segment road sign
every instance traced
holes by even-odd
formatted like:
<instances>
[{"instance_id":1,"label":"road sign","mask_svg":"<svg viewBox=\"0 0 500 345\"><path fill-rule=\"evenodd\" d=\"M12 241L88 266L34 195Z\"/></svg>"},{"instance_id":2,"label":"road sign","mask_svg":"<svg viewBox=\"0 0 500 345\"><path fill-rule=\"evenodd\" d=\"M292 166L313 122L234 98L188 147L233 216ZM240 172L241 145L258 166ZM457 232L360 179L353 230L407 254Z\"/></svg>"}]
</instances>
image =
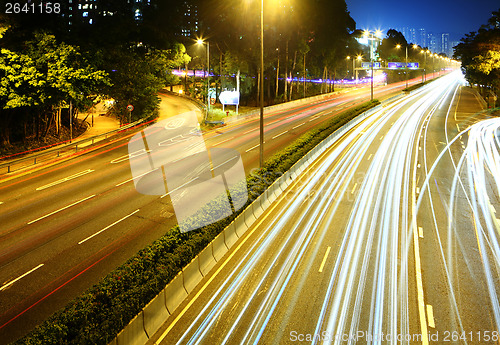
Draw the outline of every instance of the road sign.
<instances>
[{"instance_id":1,"label":"road sign","mask_svg":"<svg viewBox=\"0 0 500 345\"><path fill-rule=\"evenodd\" d=\"M411 69L418 69L419 67L419 63L417 62L409 62L408 64L408 68Z\"/></svg>"},{"instance_id":2,"label":"road sign","mask_svg":"<svg viewBox=\"0 0 500 345\"><path fill-rule=\"evenodd\" d=\"M404 69L405 67L405 63L403 62L388 62L388 68L391 69Z\"/></svg>"},{"instance_id":3,"label":"road sign","mask_svg":"<svg viewBox=\"0 0 500 345\"><path fill-rule=\"evenodd\" d=\"M127 110L131 112L134 110L134 106L130 104L127 106Z\"/></svg>"},{"instance_id":4,"label":"road sign","mask_svg":"<svg viewBox=\"0 0 500 345\"><path fill-rule=\"evenodd\" d=\"M219 98L220 102L225 105L238 105L239 103L240 93L237 91L224 91L220 93Z\"/></svg>"},{"instance_id":5,"label":"road sign","mask_svg":"<svg viewBox=\"0 0 500 345\"><path fill-rule=\"evenodd\" d=\"M376 69L380 68L381 67L381 63L379 62L362 62L362 68L364 69L368 69L372 68L371 64L373 64L373 68Z\"/></svg>"}]
</instances>

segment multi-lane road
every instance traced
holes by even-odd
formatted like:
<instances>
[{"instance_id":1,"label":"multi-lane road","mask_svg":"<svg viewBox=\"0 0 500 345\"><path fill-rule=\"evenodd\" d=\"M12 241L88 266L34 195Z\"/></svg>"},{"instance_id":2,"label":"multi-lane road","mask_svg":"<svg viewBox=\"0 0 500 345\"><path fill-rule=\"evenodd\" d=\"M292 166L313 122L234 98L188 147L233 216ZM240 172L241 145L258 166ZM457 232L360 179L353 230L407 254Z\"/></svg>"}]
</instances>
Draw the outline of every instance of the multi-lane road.
<instances>
[{"instance_id":1,"label":"multi-lane road","mask_svg":"<svg viewBox=\"0 0 500 345\"><path fill-rule=\"evenodd\" d=\"M500 226L495 213L500 210L498 171L500 166L499 149L500 121L487 113L477 114L481 106L473 92L464 87L460 72L455 72L386 106L353 128L318 158L257 221L226 256L168 319L148 344L287 344L291 343L338 344L498 344L500 325L498 294L500 290L499 278L500 250L498 239Z\"/></svg>"},{"instance_id":2,"label":"multi-lane road","mask_svg":"<svg viewBox=\"0 0 500 345\"><path fill-rule=\"evenodd\" d=\"M129 162L128 143L134 132L74 156L15 173L0 175L0 343L7 343L21 336L125 261L140 249L166 233L176 222L174 211L168 197L140 194L135 190ZM269 156L312 128L334 116L341 111L370 98L370 89L365 87L317 101L291 105L280 110L266 113L265 126L265 156ZM204 134L206 147L229 147L240 151L246 172L258 166L258 118L252 117ZM174 115L196 109L173 96L164 95L163 115ZM404 86L404 82L375 88L375 97L384 99L398 93Z\"/></svg>"}]
</instances>

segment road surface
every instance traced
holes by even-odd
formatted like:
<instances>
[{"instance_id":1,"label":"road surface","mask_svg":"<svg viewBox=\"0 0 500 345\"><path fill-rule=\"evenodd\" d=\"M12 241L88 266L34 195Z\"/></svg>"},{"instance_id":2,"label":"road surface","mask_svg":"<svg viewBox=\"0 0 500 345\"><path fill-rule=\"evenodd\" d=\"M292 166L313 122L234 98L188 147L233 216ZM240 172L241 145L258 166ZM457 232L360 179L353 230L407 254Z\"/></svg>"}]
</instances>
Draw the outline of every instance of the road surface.
<instances>
[{"instance_id":1,"label":"road surface","mask_svg":"<svg viewBox=\"0 0 500 345\"><path fill-rule=\"evenodd\" d=\"M127 145L134 132L75 156L34 169L0 177L0 292L0 343L7 343L21 336L98 281L141 249L170 230L177 222L171 201L158 195L144 195L136 191L131 173ZM265 153L268 157L317 125L333 117L339 112L369 99L370 89L366 87L320 101L305 103L266 114ZM258 118L250 118L204 134L206 146L232 148L240 152L247 173L258 165ZM173 96L165 95L162 111L173 115L195 109ZM404 87L403 83L375 88L375 97L382 98L396 94Z\"/></svg>"},{"instance_id":2,"label":"road surface","mask_svg":"<svg viewBox=\"0 0 500 345\"><path fill-rule=\"evenodd\" d=\"M401 99L371 116L354 128L313 163L257 221L226 256L168 319L148 344L288 344L292 343L325 344L459 344L498 344L499 321L498 316L498 235L495 223L495 208L499 209L498 186L494 173L498 167L498 119L490 119L487 114L473 116L480 105L472 92L463 87L460 73L454 73ZM489 195L493 209L487 207L485 194Z\"/></svg>"}]
</instances>

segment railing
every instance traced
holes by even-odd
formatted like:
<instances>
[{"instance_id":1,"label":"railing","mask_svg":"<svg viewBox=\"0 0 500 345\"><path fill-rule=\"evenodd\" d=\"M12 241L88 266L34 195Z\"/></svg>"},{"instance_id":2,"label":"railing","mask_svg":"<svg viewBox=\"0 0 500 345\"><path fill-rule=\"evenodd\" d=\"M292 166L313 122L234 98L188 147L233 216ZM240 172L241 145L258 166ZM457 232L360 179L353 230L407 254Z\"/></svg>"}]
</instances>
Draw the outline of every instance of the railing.
<instances>
[{"instance_id":1,"label":"railing","mask_svg":"<svg viewBox=\"0 0 500 345\"><path fill-rule=\"evenodd\" d=\"M40 162L42 157L60 157L61 153L64 152L73 151L78 152L79 147L93 145L98 139L102 140L102 138L106 139L110 136L120 132L125 131L143 123L145 119L142 119L126 125L114 130L88 138L76 141L49 149L43 151L35 154L31 154L17 159L10 160L4 163L0 163L0 171L5 168L7 169L7 173L14 172L13 167L21 164L22 163L32 161L33 163L28 165L35 165ZM27 167L26 163L23 167Z\"/></svg>"}]
</instances>

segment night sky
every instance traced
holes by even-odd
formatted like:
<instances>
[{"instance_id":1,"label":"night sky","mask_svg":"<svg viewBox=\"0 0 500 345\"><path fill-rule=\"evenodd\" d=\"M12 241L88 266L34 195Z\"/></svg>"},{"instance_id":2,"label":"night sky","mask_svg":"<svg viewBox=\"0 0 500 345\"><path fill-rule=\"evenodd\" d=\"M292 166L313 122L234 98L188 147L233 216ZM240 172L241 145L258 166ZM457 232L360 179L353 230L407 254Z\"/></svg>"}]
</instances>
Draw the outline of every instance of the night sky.
<instances>
[{"instance_id":1,"label":"night sky","mask_svg":"<svg viewBox=\"0 0 500 345\"><path fill-rule=\"evenodd\" d=\"M447 32L459 38L472 31L477 31L482 24L486 24L492 12L500 8L500 0L494 0L389 0L385 1L367 0L346 0L348 8L359 29L368 29L372 30L381 29L385 33L389 28L408 27L417 29L424 28L429 32L439 33Z\"/></svg>"}]
</instances>

